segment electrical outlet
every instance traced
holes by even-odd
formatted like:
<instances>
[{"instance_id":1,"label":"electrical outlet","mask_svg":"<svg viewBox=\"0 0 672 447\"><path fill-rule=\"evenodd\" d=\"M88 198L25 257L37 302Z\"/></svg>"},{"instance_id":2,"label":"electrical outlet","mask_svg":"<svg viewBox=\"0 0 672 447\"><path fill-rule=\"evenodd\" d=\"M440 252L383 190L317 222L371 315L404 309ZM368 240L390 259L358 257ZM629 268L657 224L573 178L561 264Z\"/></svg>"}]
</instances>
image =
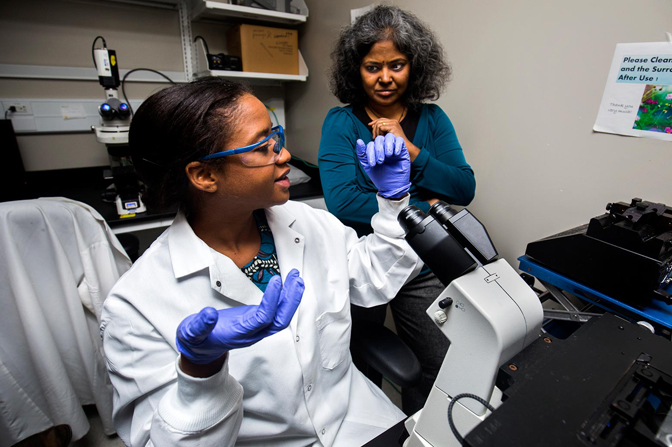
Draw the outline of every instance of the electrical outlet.
<instances>
[{"instance_id":1,"label":"electrical outlet","mask_svg":"<svg viewBox=\"0 0 672 447\"><path fill-rule=\"evenodd\" d=\"M31 114L31 111L29 103L15 102L13 102L6 105L7 109L8 109L13 106L17 110L13 113L15 114Z\"/></svg>"}]
</instances>

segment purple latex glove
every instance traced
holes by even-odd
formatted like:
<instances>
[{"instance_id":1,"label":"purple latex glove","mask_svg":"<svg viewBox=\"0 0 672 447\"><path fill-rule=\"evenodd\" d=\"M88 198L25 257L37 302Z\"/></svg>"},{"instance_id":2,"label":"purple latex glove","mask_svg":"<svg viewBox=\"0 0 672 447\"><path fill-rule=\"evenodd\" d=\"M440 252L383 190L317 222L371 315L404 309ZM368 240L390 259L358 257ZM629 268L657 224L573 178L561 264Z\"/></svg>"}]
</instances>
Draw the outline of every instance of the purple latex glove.
<instances>
[{"instance_id":1,"label":"purple latex glove","mask_svg":"<svg viewBox=\"0 0 672 447\"><path fill-rule=\"evenodd\" d=\"M286 328L289 324L301 300L305 287L297 269L293 269L288 273L283 287L279 274L270 279L265 292L259 305L249 305L219 310L209 307L204 308L198 313L186 317L177 328L176 341L178 351L191 362L197 364L206 364L212 362L230 350L249 346L265 338Z\"/></svg>"},{"instance_id":2,"label":"purple latex glove","mask_svg":"<svg viewBox=\"0 0 672 447\"><path fill-rule=\"evenodd\" d=\"M366 146L361 138L357 140L357 155L363 168L378 190L380 195L387 198L397 199L406 195L410 188L410 157L403 138L389 133L383 137L379 135Z\"/></svg>"}]
</instances>

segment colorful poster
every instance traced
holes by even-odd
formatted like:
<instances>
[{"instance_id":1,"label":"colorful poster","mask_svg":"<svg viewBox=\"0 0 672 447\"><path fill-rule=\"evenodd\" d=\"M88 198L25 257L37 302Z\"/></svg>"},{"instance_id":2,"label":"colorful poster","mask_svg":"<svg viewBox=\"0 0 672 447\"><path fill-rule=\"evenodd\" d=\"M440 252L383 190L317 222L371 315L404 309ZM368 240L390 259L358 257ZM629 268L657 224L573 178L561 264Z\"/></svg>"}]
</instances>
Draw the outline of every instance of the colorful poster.
<instances>
[{"instance_id":1,"label":"colorful poster","mask_svg":"<svg viewBox=\"0 0 672 447\"><path fill-rule=\"evenodd\" d=\"M618 44L614 56L598 114L593 130L603 132L672 141L672 43L662 42Z\"/></svg>"}]
</instances>

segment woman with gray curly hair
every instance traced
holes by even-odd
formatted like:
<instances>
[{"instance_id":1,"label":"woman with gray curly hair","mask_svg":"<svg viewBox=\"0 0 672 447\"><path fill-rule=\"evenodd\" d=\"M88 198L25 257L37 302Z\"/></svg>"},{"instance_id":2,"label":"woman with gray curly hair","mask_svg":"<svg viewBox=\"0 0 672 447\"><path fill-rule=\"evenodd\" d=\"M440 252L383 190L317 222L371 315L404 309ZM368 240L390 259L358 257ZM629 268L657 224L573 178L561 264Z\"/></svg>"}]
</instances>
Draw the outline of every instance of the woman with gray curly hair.
<instances>
[{"instance_id":1,"label":"woman with gray curly hair","mask_svg":"<svg viewBox=\"0 0 672 447\"><path fill-rule=\"evenodd\" d=\"M432 31L414 15L395 7L381 5L359 17L355 22L342 30L333 50L330 77L332 93L346 106L331 109L324 121L319 151L319 167L327 208L344 223L356 229L360 236L371 232L370 221L376 210L376 188L358 162L356 151L357 141L368 142L389 134L403 138L411 158L411 203L426 212L437 200L459 205L469 205L475 194L474 172L466 161L451 121L439 106L424 102L437 100L451 73L441 45ZM410 415L422 408L446 353L448 342L424 312L445 287L426 266L417 277L405 285L390 304L398 334L412 349L420 361L424 375L419 385L402 389L402 410ZM369 309L353 307L353 325L384 322L386 306Z\"/></svg>"}]
</instances>

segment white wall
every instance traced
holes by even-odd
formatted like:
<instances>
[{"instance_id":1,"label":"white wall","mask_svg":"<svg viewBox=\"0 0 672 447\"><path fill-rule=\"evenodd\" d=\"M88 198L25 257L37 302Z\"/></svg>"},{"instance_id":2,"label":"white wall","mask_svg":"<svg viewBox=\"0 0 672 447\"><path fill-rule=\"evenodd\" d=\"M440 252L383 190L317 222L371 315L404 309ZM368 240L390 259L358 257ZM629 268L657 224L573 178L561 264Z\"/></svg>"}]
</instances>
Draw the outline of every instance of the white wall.
<instances>
[{"instance_id":1,"label":"white wall","mask_svg":"<svg viewBox=\"0 0 672 447\"><path fill-rule=\"evenodd\" d=\"M438 102L453 121L468 161L475 170L477 183L476 197L469 208L487 227L499 251L515 266L527 243L587 222L590 218L602 213L607 202L624 201L637 197L672 205L672 189L669 178L672 167L672 145L668 142L596 133L592 131L616 43L662 41L666 31L672 31L672 2L665 0L628 1L622 0L532 0L488 1L400 0L393 3L414 13L429 24L444 45L454 70L453 80ZM334 98L324 98L328 83L324 72L329 62L328 49L337 35L337 28L349 21L349 9L370 4L364 0L337 2L310 2L310 20L299 43L312 73L307 86L293 86L288 92L289 121L293 129L293 140L302 144L291 149L300 156L316 161L321 121L330 107L338 103Z\"/></svg>"},{"instance_id":2,"label":"white wall","mask_svg":"<svg viewBox=\"0 0 672 447\"><path fill-rule=\"evenodd\" d=\"M288 84L286 90L287 120L292 129L288 134L292 144L287 146L291 154L317 164L318 152L322 123L329 109L340 104L330 92L327 77L327 71L330 65L330 52L341 28L350 22L350 9L362 7L370 3L362 0L346 0L332 1L306 0L310 12L307 22L299 30L299 47L311 74L305 83Z\"/></svg>"}]
</instances>

